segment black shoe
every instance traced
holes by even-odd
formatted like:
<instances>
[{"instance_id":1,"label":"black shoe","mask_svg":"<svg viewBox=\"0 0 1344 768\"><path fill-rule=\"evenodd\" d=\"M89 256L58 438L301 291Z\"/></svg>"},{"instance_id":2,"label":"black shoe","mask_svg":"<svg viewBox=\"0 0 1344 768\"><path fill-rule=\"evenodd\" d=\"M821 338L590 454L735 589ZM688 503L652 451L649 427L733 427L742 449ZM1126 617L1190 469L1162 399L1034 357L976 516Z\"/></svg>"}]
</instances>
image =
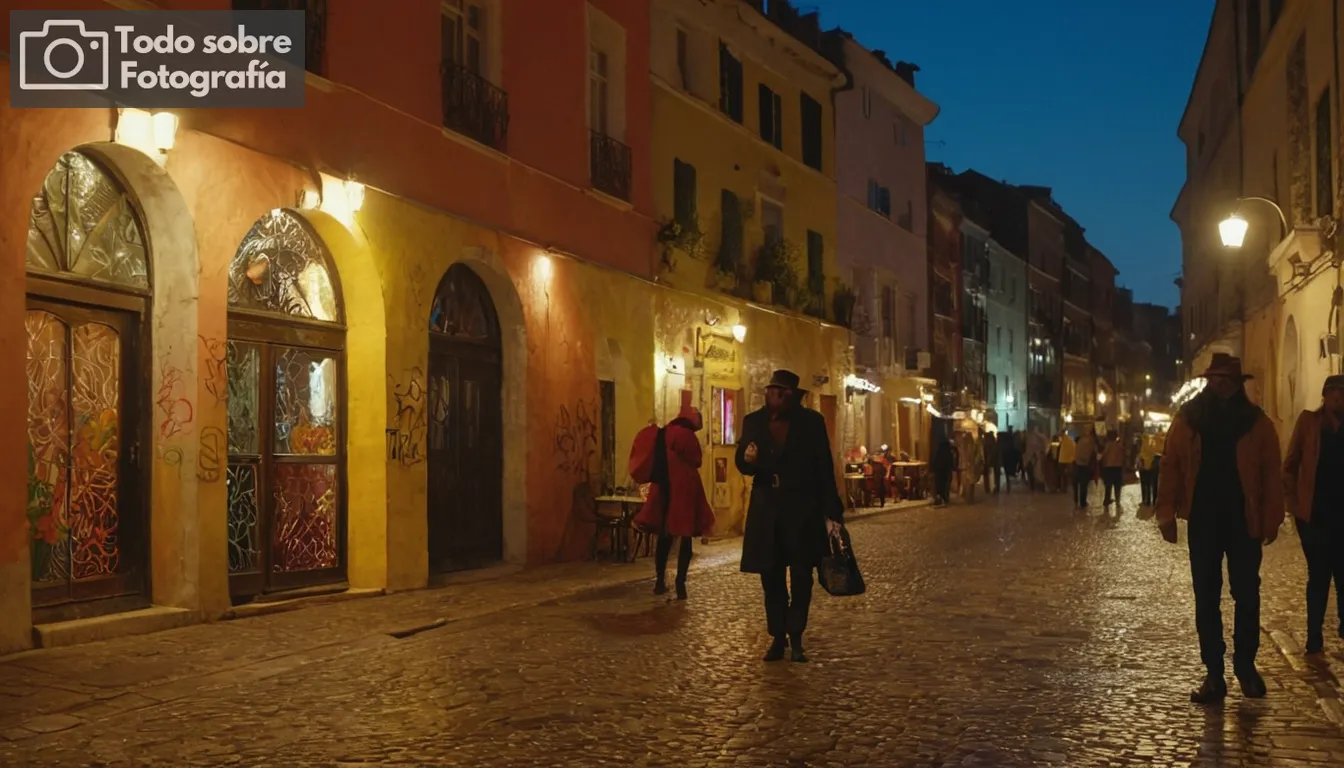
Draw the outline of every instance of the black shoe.
<instances>
[{"instance_id":1,"label":"black shoe","mask_svg":"<svg viewBox=\"0 0 1344 768\"><path fill-rule=\"evenodd\" d=\"M662 579L656 580L656 583L653 592L656 595L662 595L667 593L668 589L665 583Z\"/></svg>"},{"instance_id":2,"label":"black shoe","mask_svg":"<svg viewBox=\"0 0 1344 768\"><path fill-rule=\"evenodd\" d=\"M784 658L787 642L785 638L781 637L776 637L762 659L766 662L777 662Z\"/></svg>"},{"instance_id":3,"label":"black shoe","mask_svg":"<svg viewBox=\"0 0 1344 768\"><path fill-rule=\"evenodd\" d=\"M685 582L679 581L675 584L676 596L679 601L683 601L687 600L687 591Z\"/></svg>"},{"instance_id":4,"label":"black shoe","mask_svg":"<svg viewBox=\"0 0 1344 768\"><path fill-rule=\"evenodd\" d=\"M1267 687L1264 680L1255 668L1252 666L1236 673L1243 695L1247 698L1264 698L1267 693Z\"/></svg>"},{"instance_id":5,"label":"black shoe","mask_svg":"<svg viewBox=\"0 0 1344 768\"><path fill-rule=\"evenodd\" d=\"M807 663L808 659L804 652L803 644L800 637L790 638L789 642L791 649L791 661L799 663Z\"/></svg>"},{"instance_id":6,"label":"black shoe","mask_svg":"<svg viewBox=\"0 0 1344 768\"><path fill-rule=\"evenodd\" d=\"M1323 631L1319 626L1314 629L1309 629L1307 633L1307 639L1305 649L1305 653L1310 655L1323 653Z\"/></svg>"},{"instance_id":7,"label":"black shoe","mask_svg":"<svg viewBox=\"0 0 1344 768\"><path fill-rule=\"evenodd\" d=\"M1199 689L1191 693L1190 697L1191 703L1202 704L1212 704L1220 702L1227 697L1227 687L1225 679L1221 676L1210 673L1204 680Z\"/></svg>"}]
</instances>

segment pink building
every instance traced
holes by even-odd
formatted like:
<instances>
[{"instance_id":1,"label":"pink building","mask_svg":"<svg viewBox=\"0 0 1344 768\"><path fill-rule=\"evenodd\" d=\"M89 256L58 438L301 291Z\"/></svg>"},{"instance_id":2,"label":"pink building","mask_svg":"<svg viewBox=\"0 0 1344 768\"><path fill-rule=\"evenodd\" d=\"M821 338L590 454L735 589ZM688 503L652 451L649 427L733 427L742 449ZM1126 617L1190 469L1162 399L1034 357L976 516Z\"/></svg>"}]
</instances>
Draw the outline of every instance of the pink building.
<instances>
[{"instance_id":1,"label":"pink building","mask_svg":"<svg viewBox=\"0 0 1344 768\"><path fill-rule=\"evenodd\" d=\"M914 88L916 66L901 61L893 66L882 51L869 51L841 29L828 33L827 54L849 74L849 88L835 95L838 203L838 250L840 270L855 298L853 323L856 371L882 389L860 386L850 399L852 419L845 435L847 449L863 443L872 452L884 443L917 455L922 439L921 408L910 401L921 396L919 376L929 365L928 319L927 216L924 129L936 116L940 108Z\"/></svg>"}]
</instances>

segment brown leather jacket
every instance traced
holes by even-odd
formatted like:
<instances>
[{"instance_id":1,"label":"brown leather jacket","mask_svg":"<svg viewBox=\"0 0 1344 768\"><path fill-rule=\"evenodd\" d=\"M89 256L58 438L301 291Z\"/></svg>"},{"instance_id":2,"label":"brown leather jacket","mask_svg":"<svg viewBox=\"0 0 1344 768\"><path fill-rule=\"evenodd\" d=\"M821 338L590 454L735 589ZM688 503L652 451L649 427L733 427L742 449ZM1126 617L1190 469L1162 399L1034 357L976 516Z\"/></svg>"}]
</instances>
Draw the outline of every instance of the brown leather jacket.
<instances>
[{"instance_id":1,"label":"brown leather jacket","mask_svg":"<svg viewBox=\"0 0 1344 768\"><path fill-rule=\"evenodd\" d=\"M1283 465L1283 487L1288 512L1301 521L1310 522L1312 510L1317 470L1319 459L1322 422L1325 416L1322 410L1302 411L1296 422Z\"/></svg>"},{"instance_id":2,"label":"brown leather jacket","mask_svg":"<svg viewBox=\"0 0 1344 768\"><path fill-rule=\"evenodd\" d=\"M1273 532L1275 536L1285 517L1279 442L1275 428L1268 417L1260 413L1252 429L1239 439L1236 446L1237 469L1244 496L1248 531L1252 538L1263 539ZM1175 518L1189 519L1201 457L1201 438L1188 422L1184 412L1175 417L1168 433L1161 460L1156 515L1159 525L1174 522Z\"/></svg>"}]
</instances>

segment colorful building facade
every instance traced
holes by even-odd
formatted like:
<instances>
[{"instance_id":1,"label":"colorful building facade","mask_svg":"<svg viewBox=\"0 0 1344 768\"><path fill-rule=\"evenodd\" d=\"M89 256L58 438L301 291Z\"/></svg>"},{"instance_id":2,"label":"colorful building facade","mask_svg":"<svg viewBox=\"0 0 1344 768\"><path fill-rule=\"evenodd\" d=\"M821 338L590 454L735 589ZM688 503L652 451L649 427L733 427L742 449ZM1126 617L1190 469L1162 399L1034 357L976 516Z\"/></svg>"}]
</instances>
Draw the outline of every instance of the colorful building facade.
<instances>
[{"instance_id":1,"label":"colorful building facade","mask_svg":"<svg viewBox=\"0 0 1344 768\"><path fill-rule=\"evenodd\" d=\"M653 282L657 254L649 156L648 9L643 3L565 0L525 11L500 2L419 4L402 10L408 23L391 29L372 5L332 1L317 56L310 58L305 109L290 111L184 111L168 122L131 110L10 110L8 61L0 57L1 251L10 255L0 270L0 349L28 364L5 369L0 388L28 411L0 428L0 613L0 652L22 649L65 620L110 613L146 629L213 617L254 596L307 588L399 590L424 586L434 571L571 559L589 552L591 499L630 434L654 412L654 319L668 292Z\"/></svg>"},{"instance_id":2,"label":"colorful building facade","mask_svg":"<svg viewBox=\"0 0 1344 768\"><path fill-rule=\"evenodd\" d=\"M905 62L891 63L883 54L867 50L843 30L826 33L827 56L844 69L849 82L835 94L837 144L838 230L840 268L854 301L853 324L856 374L875 386L849 393L855 431L849 442L875 451L885 444L914 456L928 458L927 420L921 394L933 381L922 377L929 362L929 336L927 232L928 226L924 134L939 108L914 87L916 66Z\"/></svg>"}]
</instances>

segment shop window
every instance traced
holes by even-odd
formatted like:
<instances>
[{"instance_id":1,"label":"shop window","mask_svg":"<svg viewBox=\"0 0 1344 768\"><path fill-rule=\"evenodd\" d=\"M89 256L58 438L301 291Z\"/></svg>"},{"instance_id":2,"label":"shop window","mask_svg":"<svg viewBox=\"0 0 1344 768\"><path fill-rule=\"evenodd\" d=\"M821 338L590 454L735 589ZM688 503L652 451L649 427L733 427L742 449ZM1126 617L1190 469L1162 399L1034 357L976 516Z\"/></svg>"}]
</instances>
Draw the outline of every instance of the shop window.
<instances>
[{"instance_id":1,"label":"shop window","mask_svg":"<svg viewBox=\"0 0 1344 768\"><path fill-rule=\"evenodd\" d=\"M739 411L740 391L717 388L712 388L712 442L717 445L731 446L737 444L737 430Z\"/></svg>"}]
</instances>

